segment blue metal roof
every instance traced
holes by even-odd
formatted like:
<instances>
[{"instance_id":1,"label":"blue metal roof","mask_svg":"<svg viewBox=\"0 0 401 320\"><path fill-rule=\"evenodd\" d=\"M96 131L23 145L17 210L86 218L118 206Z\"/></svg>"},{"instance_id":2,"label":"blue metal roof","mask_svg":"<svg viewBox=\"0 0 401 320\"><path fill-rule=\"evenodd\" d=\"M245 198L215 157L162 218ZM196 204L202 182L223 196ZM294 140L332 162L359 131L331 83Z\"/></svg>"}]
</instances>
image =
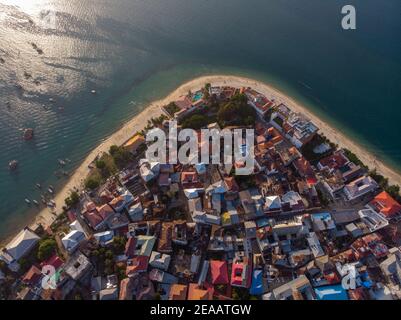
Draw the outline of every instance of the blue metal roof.
<instances>
[{"instance_id":1,"label":"blue metal roof","mask_svg":"<svg viewBox=\"0 0 401 320\"><path fill-rule=\"evenodd\" d=\"M331 286L327 286L315 288L314 290L316 294L318 300L348 300L348 296L346 290L340 285L335 285Z\"/></svg>"},{"instance_id":2,"label":"blue metal roof","mask_svg":"<svg viewBox=\"0 0 401 320\"><path fill-rule=\"evenodd\" d=\"M252 276L252 281L250 290L250 294L253 295L262 295L263 293L262 271L263 270L254 270Z\"/></svg>"}]
</instances>

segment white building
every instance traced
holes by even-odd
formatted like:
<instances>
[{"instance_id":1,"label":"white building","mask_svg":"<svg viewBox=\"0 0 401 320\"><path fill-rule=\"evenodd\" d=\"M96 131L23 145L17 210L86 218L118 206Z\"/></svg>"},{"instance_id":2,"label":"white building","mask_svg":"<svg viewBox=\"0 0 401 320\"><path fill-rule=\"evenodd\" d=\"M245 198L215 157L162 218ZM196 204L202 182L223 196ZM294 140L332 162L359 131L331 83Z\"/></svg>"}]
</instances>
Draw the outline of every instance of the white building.
<instances>
[{"instance_id":1,"label":"white building","mask_svg":"<svg viewBox=\"0 0 401 320\"><path fill-rule=\"evenodd\" d=\"M73 230L70 232L62 238L62 243L65 249L70 253L76 250L81 242L83 242L86 238L84 233L78 230Z\"/></svg>"},{"instance_id":2,"label":"white building","mask_svg":"<svg viewBox=\"0 0 401 320\"><path fill-rule=\"evenodd\" d=\"M167 270L171 261L171 256L167 254L156 252L158 251L152 251L149 261L149 263L152 267L157 268L164 271L168 271Z\"/></svg>"},{"instance_id":3,"label":"white building","mask_svg":"<svg viewBox=\"0 0 401 320\"><path fill-rule=\"evenodd\" d=\"M344 187L344 193L349 201L351 201L359 198L365 195L378 189L378 185L375 180L374 180L369 176L363 176L348 184Z\"/></svg>"}]
</instances>

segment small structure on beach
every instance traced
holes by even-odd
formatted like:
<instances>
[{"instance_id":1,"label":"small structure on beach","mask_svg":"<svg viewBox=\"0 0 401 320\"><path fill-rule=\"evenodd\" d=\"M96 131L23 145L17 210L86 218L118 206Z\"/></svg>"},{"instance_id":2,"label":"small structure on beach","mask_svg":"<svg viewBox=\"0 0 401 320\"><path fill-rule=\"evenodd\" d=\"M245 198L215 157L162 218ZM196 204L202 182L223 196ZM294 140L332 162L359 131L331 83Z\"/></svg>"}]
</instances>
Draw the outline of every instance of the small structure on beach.
<instances>
[{"instance_id":1,"label":"small structure on beach","mask_svg":"<svg viewBox=\"0 0 401 320\"><path fill-rule=\"evenodd\" d=\"M146 140L145 139L142 135L138 134L136 134L127 141L125 143L123 146L126 150L134 154L135 154L140 146L144 145Z\"/></svg>"}]
</instances>

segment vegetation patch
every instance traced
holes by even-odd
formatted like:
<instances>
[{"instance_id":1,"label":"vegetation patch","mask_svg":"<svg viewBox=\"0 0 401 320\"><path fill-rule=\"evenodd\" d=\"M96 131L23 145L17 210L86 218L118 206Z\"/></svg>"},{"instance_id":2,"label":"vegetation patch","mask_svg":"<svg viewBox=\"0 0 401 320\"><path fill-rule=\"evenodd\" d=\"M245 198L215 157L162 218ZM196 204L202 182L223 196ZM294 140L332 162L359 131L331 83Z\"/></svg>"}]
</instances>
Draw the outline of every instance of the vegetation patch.
<instances>
[{"instance_id":1,"label":"vegetation patch","mask_svg":"<svg viewBox=\"0 0 401 320\"><path fill-rule=\"evenodd\" d=\"M218 122L221 127L234 126L243 126L254 125L256 117L256 111L252 107L247 104L248 100L245 94L236 94L228 103L221 105L217 114L217 118Z\"/></svg>"}]
</instances>

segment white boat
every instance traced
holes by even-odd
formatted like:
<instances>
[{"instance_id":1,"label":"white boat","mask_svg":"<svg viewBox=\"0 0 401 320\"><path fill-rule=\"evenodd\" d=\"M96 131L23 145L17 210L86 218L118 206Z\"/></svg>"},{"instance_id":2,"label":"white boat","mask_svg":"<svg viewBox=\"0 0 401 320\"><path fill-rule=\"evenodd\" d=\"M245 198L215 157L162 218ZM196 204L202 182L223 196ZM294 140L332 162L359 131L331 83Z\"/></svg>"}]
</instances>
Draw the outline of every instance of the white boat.
<instances>
[{"instance_id":1,"label":"white boat","mask_svg":"<svg viewBox=\"0 0 401 320\"><path fill-rule=\"evenodd\" d=\"M52 194L54 193L54 190L49 187L48 190L49 193Z\"/></svg>"},{"instance_id":2,"label":"white boat","mask_svg":"<svg viewBox=\"0 0 401 320\"><path fill-rule=\"evenodd\" d=\"M9 169L12 171L17 169L18 165L18 161L17 160L13 160L9 162Z\"/></svg>"},{"instance_id":3,"label":"white boat","mask_svg":"<svg viewBox=\"0 0 401 320\"><path fill-rule=\"evenodd\" d=\"M39 206L39 202L35 200L33 200L33 203L37 206Z\"/></svg>"},{"instance_id":4,"label":"white boat","mask_svg":"<svg viewBox=\"0 0 401 320\"><path fill-rule=\"evenodd\" d=\"M25 198L25 202L28 204L31 204L31 201L29 199Z\"/></svg>"},{"instance_id":5,"label":"white boat","mask_svg":"<svg viewBox=\"0 0 401 320\"><path fill-rule=\"evenodd\" d=\"M96 94L97 93L96 90L91 90L91 91L92 94Z\"/></svg>"}]
</instances>

